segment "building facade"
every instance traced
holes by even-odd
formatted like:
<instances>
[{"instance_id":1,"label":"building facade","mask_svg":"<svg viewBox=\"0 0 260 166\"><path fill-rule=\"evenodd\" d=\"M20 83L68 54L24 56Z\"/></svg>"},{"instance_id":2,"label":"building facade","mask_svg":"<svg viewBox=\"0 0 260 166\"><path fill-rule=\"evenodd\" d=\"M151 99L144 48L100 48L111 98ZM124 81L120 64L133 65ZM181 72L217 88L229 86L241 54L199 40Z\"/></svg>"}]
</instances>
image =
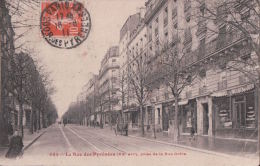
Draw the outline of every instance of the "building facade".
<instances>
[{"instance_id":1,"label":"building facade","mask_svg":"<svg viewBox=\"0 0 260 166\"><path fill-rule=\"evenodd\" d=\"M99 87L100 105L101 123L104 124L114 124L116 121L116 117L118 113L118 112L121 108L119 102L119 91L118 93L119 85L119 67L120 69L119 60L119 53L118 46L114 46L114 47L109 48L106 54L101 62L101 68L99 72Z\"/></svg>"},{"instance_id":2,"label":"building facade","mask_svg":"<svg viewBox=\"0 0 260 166\"><path fill-rule=\"evenodd\" d=\"M238 31L228 29L228 26L215 21L204 20L205 6L212 1L205 1L201 2L190 0L178 1L180 0L148 0L146 3L146 11L144 19L144 26L136 31L134 36L128 43L128 70L134 70L131 63L131 59L138 48L140 37L146 36L143 41L145 46L143 49L149 59L149 71L156 71L160 66L160 58L165 43L169 45L180 54L185 55L181 62L198 73L196 78L188 85L184 87L180 96L178 103L179 107L178 118L179 129L181 134L189 133L192 127L198 135L207 135L207 136L255 139L257 138L257 129L258 115L257 100L258 96L256 86L258 79L254 78L255 81L250 80L244 73L238 70L230 70L234 65L238 68L246 68L242 64L234 64L234 60L243 60L254 59L256 56L250 46L250 43L244 35ZM149 126L153 123L155 123L157 131L163 131L170 134L174 119L174 108L175 102L170 87L163 83L161 83L152 89L145 105L145 125ZM140 123L140 115L138 115L138 110L134 110L130 119L131 123ZM255 67L248 70L255 74ZM129 99L135 95L129 94ZM212 29L216 30L216 33L211 32ZM229 31L231 33L223 33ZM129 115L129 111L125 113Z\"/></svg>"}]
</instances>

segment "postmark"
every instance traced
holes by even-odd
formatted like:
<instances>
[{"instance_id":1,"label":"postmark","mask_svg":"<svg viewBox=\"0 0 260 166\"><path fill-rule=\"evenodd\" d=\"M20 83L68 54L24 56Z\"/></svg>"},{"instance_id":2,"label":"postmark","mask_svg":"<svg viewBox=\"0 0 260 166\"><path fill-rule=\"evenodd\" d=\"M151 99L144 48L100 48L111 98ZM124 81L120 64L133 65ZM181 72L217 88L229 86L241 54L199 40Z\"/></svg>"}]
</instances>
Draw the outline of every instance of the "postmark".
<instances>
[{"instance_id":1,"label":"postmark","mask_svg":"<svg viewBox=\"0 0 260 166\"><path fill-rule=\"evenodd\" d=\"M69 1L59 1L50 3L48 2L42 3L42 11L40 21L40 26L42 35L45 40L52 46L57 48L68 49L74 48L78 46L86 40L88 36L91 29L91 20L90 15L86 8L84 7L82 3L75 1Z\"/></svg>"}]
</instances>

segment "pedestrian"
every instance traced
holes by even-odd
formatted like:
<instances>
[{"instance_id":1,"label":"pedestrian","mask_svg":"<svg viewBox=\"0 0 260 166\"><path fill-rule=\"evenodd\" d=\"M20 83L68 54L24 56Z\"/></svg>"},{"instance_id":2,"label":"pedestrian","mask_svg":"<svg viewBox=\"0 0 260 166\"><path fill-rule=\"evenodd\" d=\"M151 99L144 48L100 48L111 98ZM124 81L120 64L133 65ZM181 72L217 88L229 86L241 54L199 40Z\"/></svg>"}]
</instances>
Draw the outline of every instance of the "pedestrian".
<instances>
[{"instance_id":1,"label":"pedestrian","mask_svg":"<svg viewBox=\"0 0 260 166\"><path fill-rule=\"evenodd\" d=\"M128 136L128 123L126 123L124 124L125 136Z\"/></svg>"},{"instance_id":2,"label":"pedestrian","mask_svg":"<svg viewBox=\"0 0 260 166\"><path fill-rule=\"evenodd\" d=\"M66 126L67 120L65 119L63 120L64 128Z\"/></svg>"},{"instance_id":3,"label":"pedestrian","mask_svg":"<svg viewBox=\"0 0 260 166\"><path fill-rule=\"evenodd\" d=\"M21 135L18 131L15 131L14 134L11 139L8 151L6 154L6 158L15 158L19 156L22 156L23 143Z\"/></svg>"},{"instance_id":4,"label":"pedestrian","mask_svg":"<svg viewBox=\"0 0 260 166\"><path fill-rule=\"evenodd\" d=\"M116 135L117 137L117 132L119 120L118 116L114 127L115 136Z\"/></svg>"},{"instance_id":5,"label":"pedestrian","mask_svg":"<svg viewBox=\"0 0 260 166\"><path fill-rule=\"evenodd\" d=\"M13 127L11 123L9 122L7 125L8 139L10 145L10 142L11 138L14 133L13 132Z\"/></svg>"},{"instance_id":6,"label":"pedestrian","mask_svg":"<svg viewBox=\"0 0 260 166\"><path fill-rule=\"evenodd\" d=\"M192 117L191 122L190 136L190 141L191 139L195 140L195 134L194 121L194 117Z\"/></svg>"}]
</instances>

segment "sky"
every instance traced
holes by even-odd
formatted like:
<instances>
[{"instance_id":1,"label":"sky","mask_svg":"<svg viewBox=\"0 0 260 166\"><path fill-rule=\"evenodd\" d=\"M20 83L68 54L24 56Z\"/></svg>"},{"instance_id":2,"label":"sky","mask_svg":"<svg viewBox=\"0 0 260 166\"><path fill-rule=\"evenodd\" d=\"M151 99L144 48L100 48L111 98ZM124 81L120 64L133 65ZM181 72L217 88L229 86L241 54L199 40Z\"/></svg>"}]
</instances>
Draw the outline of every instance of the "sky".
<instances>
[{"instance_id":1,"label":"sky","mask_svg":"<svg viewBox=\"0 0 260 166\"><path fill-rule=\"evenodd\" d=\"M18 47L22 44L23 49L31 50L33 58L36 59L40 66L44 66L44 70L48 73L53 85L57 91L51 96L58 111L60 117L66 112L70 104L75 101L77 97L82 90L83 86L87 83L91 73L97 74L100 67L100 63L108 48L117 44L118 46L120 30L123 25L129 16L139 11L139 8L144 6L146 0L83 0L81 1L90 14L92 23L92 27L88 37L81 45L75 48L68 50L56 48L51 46L42 38L39 26L35 26L31 29L15 28L16 37L23 33L23 37L17 39L15 42L16 47ZM26 20L30 19L31 24L39 25L40 19L40 8L34 7L33 9L27 8L27 11L20 17L16 15L12 20L13 22L19 20Z\"/></svg>"}]
</instances>

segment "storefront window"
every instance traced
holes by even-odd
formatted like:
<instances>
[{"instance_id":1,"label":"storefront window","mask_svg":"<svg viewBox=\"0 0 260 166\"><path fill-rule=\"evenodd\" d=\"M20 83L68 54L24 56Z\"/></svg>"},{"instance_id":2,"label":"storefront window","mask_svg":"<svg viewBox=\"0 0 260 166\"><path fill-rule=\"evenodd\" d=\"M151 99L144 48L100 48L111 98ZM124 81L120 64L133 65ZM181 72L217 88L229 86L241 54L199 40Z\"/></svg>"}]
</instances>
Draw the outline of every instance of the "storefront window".
<instances>
[{"instance_id":1,"label":"storefront window","mask_svg":"<svg viewBox=\"0 0 260 166\"><path fill-rule=\"evenodd\" d=\"M254 97L254 93L251 92L246 94L234 97L234 104L233 102L234 110L234 127L239 128L248 128L248 129L257 127L256 126L255 112Z\"/></svg>"},{"instance_id":2,"label":"storefront window","mask_svg":"<svg viewBox=\"0 0 260 166\"><path fill-rule=\"evenodd\" d=\"M229 104L230 106L229 98L227 97L222 98L216 99L214 105L215 103L216 115L216 127L219 128L232 128L232 123L230 107Z\"/></svg>"},{"instance_id":3,"label":"storefront window","mask_svg":"<svg viewBox=\"0 0 260 166\"><path fill-rule=\"evenodd\" d=\"M246 98L246 128L255 128L256 126L255 111L254 99L254 95L255 94L251 93L247 95Z\"/></svg>"}]
</instances>

